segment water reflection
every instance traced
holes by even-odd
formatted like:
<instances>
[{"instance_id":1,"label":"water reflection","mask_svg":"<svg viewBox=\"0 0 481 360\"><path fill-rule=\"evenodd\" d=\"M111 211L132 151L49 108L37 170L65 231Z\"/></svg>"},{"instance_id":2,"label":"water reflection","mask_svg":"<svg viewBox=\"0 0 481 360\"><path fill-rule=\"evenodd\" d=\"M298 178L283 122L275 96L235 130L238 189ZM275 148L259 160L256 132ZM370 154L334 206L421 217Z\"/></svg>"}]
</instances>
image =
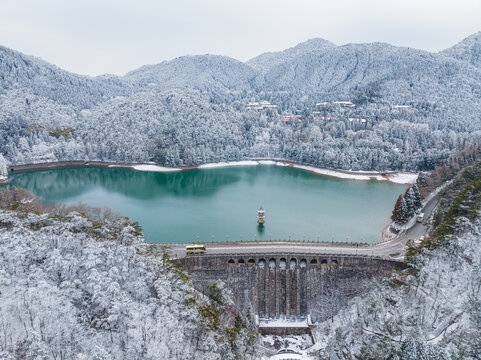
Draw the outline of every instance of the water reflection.
<instances>
[{"instance_id":1,"label":"water reflection","mask_svg":"<svg viewBox=\"0 0 481 360\"><path fill-rule=\"evenodd\" d=\"M143 172L120 168L76 168L23 172L16 172L9 177L10 185L27 188L46 202L60 202L69 203L79 201L95 206L109 206L116 212L140 222L144 229L147 240L151 242L195 242L273 239L327 241L364 240L370 242L378 241L381 229L387 223L395 201L405 187L389 183L344 181L320 176L300 170L287 168L258 166L231 168L196 170L166 173ZM258 227L256 213L260 203L265 208L268 219L266 226Z\"/></svg>"},{"instance_id":2,"label":"water reflection","mask_svg":"<svg viewBox=\"0 0 481 360\"><path fill-rule=\"evenodd\" d=\"M257 225L257 232L262 239L264 233L265 227L264 225Z\"/></svg>"},{"instance_id":3,"label":"water reflection","mask_svg":"<svg viewBox=\"0 0 481 360\"><path fill-rule=\"evenodd\" d=\"M234 172L229 169L220 169L216 171L191 170L172 173L159 173L134 171L130 169L114 168L72 168L66 169L45 170L16 173L10 177L10 184L28 189L46 201L52 202L67 198L77 197L98 186L131 198L146 199L160 198L164 196L194 196L198 197L211 196L223 187L238 182L242 176L242 172Z\"/></svg>"}]
</instances>

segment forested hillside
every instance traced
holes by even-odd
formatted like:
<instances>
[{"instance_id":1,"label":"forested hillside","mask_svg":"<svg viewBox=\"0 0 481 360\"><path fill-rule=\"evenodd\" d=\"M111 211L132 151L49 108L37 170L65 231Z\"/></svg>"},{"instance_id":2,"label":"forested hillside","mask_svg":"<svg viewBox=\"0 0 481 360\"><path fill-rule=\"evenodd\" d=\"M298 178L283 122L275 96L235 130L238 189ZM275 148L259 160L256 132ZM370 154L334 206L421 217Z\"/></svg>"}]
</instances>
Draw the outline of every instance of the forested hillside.
<instances>
[{"instance_id":1,"label":"forested hillside","mask_svg":"<svg viewBox=\"0 0 481 360\"><path fill-rule=\"evenodd\" d=\"M481 31L468 37L458 44L450 48L443 51L443 54L460 60L468 62L476 67L481 68Z\"/></svg>"},{"instance_id":2,"label":"forested hillside","mask_svg":"<svg viewBox=\"0 0 481 360\"><path fill-rule=\"evenodd\" d=\"M153 251L152 247L145 243L139 225L126 219L114 216L108 211L78 206L67 208L61 206L47 209L36 203L32 196L22 189L0 191L0 359L93 359L98 360L121 359L218 359L251 358L244 353L254 354L255 336L234 311L229 293L221 285L211 287L209 297L195 291L184 272L171 264L161 251Z\"/></svg>"},{"instance_id":3,"label":"forested hillside","mask_svg":"<svg viewBox=\"0 0 481 360\"><path fill-rule=\"evenodd\" d=\"M358 170L428 170L453 153L479 143L481 139L481 100L480 35L476 34L450 49L435 53L377 43L337 46L325 40L313 39L282 52L263 54L245 63L227 57L208 55L182 57L156 65L145 66L120 77L107 75L93 78L69 73L38 59L0 46L0 150L9 164L17 164L64 160L98 160L128 162L155 161L168 166L189 165L254 157L282 158L327 167ZM254 101L267 101L276 106L254 109L245 105Z\"/></svg>"},{"instance_id":4,"label":"forested hillside","mask_svg":"<svg viewBox=\"0 0 481 360\"><path fill-rule=\"evenodd\" d=\"M478 215L481 204L481 163L477 163L464 169L441 194L441 200L433 219L430 234L419 244L412 242L406 251L407 269L372 284L370 291L355 300L331 320L317 325L315 333L319 342L316 346L323 359L397 359L406 360L427 359L431 360L450 359L479 359L481 355L481 252L481 220Z\"/></svg>"}]
</instances>

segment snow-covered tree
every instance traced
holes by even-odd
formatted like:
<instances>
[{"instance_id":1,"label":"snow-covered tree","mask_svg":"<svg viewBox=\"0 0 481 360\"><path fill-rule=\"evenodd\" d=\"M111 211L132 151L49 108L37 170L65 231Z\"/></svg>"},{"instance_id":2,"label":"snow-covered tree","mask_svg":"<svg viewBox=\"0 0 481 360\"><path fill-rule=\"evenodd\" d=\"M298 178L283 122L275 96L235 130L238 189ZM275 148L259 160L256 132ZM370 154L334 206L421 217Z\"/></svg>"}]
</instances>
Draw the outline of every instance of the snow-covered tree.
<instances>
[{"instance_id":1,"label":"snow-covered tree","mask_svg":"<svg viewBox=\"0 0 481 360\"><path fill-rule=\"evenodd\" d=\"M413 200L414 198L414 205L415 209L418 209L422 207L422 204L420 192L417 184L414 184L412 188L414 195Z\"/></svg>"},{"instance_id":2,"label":"snow-covered tree","mask_svg":"<svg viewBox=\"0 0 481 360\"><path fill-rule=\"evenodd\" d=\"M30 202L21 201L26 193L17 188L0 193L0 206L8 206L17 197L11 193L19 192L19 204L24 211L22 217L11 211L0 210L0 328L6 336L0 335L0 358L49 359L183 359L199 358L208 360L235 359L245 352L254 353L253 343L248 339L255 334L236 321L237 314L231 307L230 295L219 287L222 294L214 304L194 289L186 274L176 268L160 254L155 256L156 251L139 236L139 227L124 218L108 218L99 222L97 214L94 221L78 213L98 214L91 209L80 207L77 212L58 208L52 214L35 215L44 211L42 207L28 208ZM218 321L214 324L211 316L214 312ZM60 222L55 214L63 214ZM235 333L230 330L235 326L239 327Z\"/></svg>"},{"instance_id":3,"label":"snow-covered tree","mask_svg":"<svg viewBox=\"0 0 481 360\"><path fill-rule=\"evenodd\" d=\"M403 224L405 223L410 219L411 215L409 211L408 205L406 200L404 196L400 195L397 200L392 214L391 219L395 222L399 224Z\"/></svg>"},{"instance_id":4,"label":"snow-covered tree","mask_svg":"<svg viewBox=\"0 0 481 360\"><path fill-rule=\"evenodd\" d=\"M7 166L6 161L2 154L0 152L0 178L4 177L4 178L8 176Z\"/></svg>"}]
</instances>

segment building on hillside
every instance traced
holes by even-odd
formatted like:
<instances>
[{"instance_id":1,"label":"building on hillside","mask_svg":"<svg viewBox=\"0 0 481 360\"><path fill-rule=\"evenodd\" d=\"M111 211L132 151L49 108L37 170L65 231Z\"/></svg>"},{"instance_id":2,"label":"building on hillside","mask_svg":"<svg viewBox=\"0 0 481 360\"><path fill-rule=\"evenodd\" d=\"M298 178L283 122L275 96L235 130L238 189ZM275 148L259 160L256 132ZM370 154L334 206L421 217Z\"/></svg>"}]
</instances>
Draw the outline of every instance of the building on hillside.
<instances>
[{"instance_id":1,"label":"building on hillside","mask_svg":"<svg viewBox=\"0 0 481 360\"><path fill-rule=\"evenodd\" d=\"M257 102L250 102L245 106L249 109L261 110L268 109L272 109L277 108L277 105L274 105L272 104L268 101L261 101Z\"/></svg>"},{"instance_id":2,"label":"building on hillside","mask_svg":"<svg viewBox=\"0 0 481 360\"><path fill-rule=\"evenodd\" d=\"M367 121L366 119L362 118L349 118L347 119L351 122L355 122L366 123Z\"/></svg>"},{"instance_id":3,"label":"building on hillside","mask_svg":"<svg viewBox=\"0 0 481 360\"><path fill-rule=\"evenodd\" d=\"M290 123L297 122L302 123L302 119L301 116L297 115L286 115L288 116L284 116L283 121L286 123Z\"/></svg>"},{"instance_id":4,"label":"building on hillside","mask_svg":"<svg viewBox=\"0 0 481 360\"><path fill-rule=\"evenodd\" d=\"M345 108L351 108L355 107L355 104L350 101L334 101L333 103L334 105L338 105Z\"/></svg>"}]
</instances>

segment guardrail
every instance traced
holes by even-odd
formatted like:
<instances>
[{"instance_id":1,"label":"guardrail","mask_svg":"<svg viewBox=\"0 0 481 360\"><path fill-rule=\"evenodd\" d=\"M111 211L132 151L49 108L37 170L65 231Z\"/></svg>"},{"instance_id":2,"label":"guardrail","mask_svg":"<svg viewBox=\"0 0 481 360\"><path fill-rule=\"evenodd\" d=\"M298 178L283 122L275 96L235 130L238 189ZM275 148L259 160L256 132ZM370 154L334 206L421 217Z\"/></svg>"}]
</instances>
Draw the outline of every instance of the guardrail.
<instances>
[{"instance_id":1,"label":"guardrail","mask_svg":"<svg viewBox=\"0 0 481 360\"><path fill-rule=\"evenodd\" d=\"M217 257L238 257L261 256L269 255L274 256L287 256L289 255L298 257L301 256L309 257L322 256L324 255L332 257L353 257L362 258L383 259L387 258L378 255L356 254L329 253L300 253L281 251L261 251L254 253L240 253L218 254L196 254L186 255L180 258L194 258ZM395 259L391 261L396 261Z\"/></svg>"},{"instance_id":2,"label":"guardrail","mask_svg":"<svg viewBox=\"0 0 481 360\"><path fill-rule=\"evenodd\" d=\"M198 240L187 243L180 243L168 244L162 243L157 245L171 245L186 246L192 244L197 244L202 243L202 244L225 245L234 245L239 244L246 245L250 244L254 245L278 243L295 243L296 246L300 245L303 246L326 246L324 247L333 246L340 246L348 248L368 248L380 244L380 243L371 244L364 242L357 242L335 241L324 242L312 240L281 239L253 240L232 240L226 241L222 240L202 240Z\"/></svg>"}]
</instances>

